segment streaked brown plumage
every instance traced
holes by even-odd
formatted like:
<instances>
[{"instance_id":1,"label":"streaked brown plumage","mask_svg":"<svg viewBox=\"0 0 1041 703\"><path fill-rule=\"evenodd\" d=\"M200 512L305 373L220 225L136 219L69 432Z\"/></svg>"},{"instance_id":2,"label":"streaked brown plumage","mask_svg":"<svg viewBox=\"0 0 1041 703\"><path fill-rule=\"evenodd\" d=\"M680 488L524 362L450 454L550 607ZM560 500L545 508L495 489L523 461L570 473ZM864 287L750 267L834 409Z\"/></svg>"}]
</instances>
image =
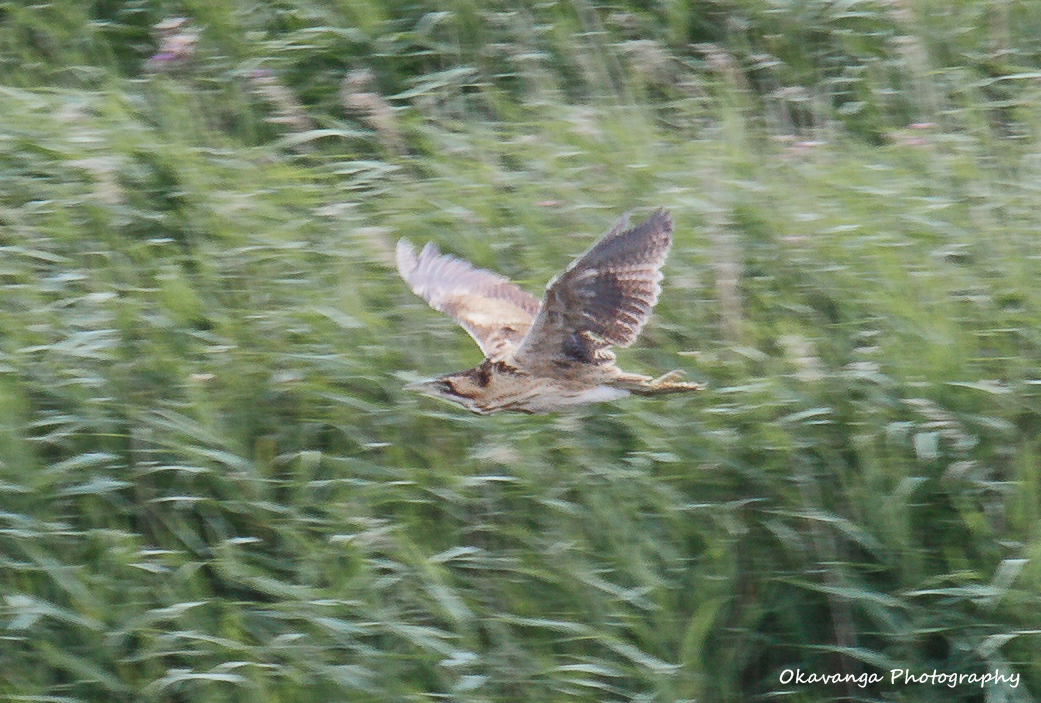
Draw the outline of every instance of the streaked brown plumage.
<instances>
[{"instance_id":1,"label":"streaked brown plumage","mask_svg":"<svg viewBox=\"0 0 1041 703\"><path fill-rule=\"evenodd\" d=\"M627 216L548 284L542 303L504 278L449 255L443 255L429 242L418 255L407 240L398 241L397 263L400 274L413 291L437 310L454 318L475 340L487 357L477 367L406 386L427 395L450 400L480 414L509 410L533 413L554 411L572 405L616 399L633 393L651 395L699 390L701 385L676 380L681 374L675 371L656 379L619 370L609 346L628 346L636 340L660 294L661 269L671 245L672 218L662 209L641 224L627 229Z\"/></svg>"}]
</instances>

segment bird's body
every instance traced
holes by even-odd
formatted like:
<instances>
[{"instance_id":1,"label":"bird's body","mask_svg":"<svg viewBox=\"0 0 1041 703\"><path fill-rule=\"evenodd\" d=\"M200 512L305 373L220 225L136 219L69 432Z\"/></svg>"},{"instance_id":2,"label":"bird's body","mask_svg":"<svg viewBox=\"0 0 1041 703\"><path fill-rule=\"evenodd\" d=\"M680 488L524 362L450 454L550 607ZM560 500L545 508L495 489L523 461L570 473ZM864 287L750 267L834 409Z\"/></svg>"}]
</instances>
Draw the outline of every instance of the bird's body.
<instances>
[{"instance_id":1,"label":"bird's body","mask_svg":"<svg viewBox=\"0 0 1041 703\"><path fill-rule=\"evenodd\" d=\"M616 366L610 345L628 346L637 338L660 294L661 269L671 244L672 219L661 209L645 222L628 230L624 219L549 283L542 302L500 276L441 253L430 243L417 255L407 240L398 242L397 266L406 283L435 309L451 316L470 333L487 357L476 367L407 386L424 394L453 401L476 413L487 414L505 410L533 413L550 412L570 406L617 399L633 393L651 395L699 390L700 385L678 381L676 371L658 379L624 372Z\"/></svg>"}]
</instances>

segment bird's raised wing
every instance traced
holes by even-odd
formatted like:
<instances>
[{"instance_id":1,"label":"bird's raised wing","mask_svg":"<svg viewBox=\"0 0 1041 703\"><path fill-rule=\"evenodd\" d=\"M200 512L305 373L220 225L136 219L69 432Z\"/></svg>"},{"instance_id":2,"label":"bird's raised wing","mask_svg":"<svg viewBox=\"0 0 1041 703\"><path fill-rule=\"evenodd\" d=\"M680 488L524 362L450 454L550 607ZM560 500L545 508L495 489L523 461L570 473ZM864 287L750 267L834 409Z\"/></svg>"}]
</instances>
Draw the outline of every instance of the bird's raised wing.
<instances>
[{"instance_id":1,"label":"bird's raised wing","mask_svg":"<svg viewBox=\"0 0 1041 703\"><path fill-rule=\"evenodd\" d=\"M534 365L547 362L568 363L593 363L612 358L606 348L612 345L628 346L637 338L660 294L661 269L670 248L673 223L670 214L659 209L647 221L628 229L628 218L624 217L617 225L548 284L545 298L527 334L514 355L519 363Z\"/></svg>"},{"instance_id":2,"label":"bird's raised wing","mask_svg":"<svg viewBox=\"0 0 1041 703\"><path fill-rule=\"evenodd\" d=\"M432 243L426 244L417 257L413 246L403 238L397 245L396 256L399 273L415 293L424 299L435 309L450 316L469 333L488 357L498 357L524 337L539 307L538 299L514 285L508 279L486 270L476 268L464 261L449 255L442 255Z\"/></svg>"}]
</instances>

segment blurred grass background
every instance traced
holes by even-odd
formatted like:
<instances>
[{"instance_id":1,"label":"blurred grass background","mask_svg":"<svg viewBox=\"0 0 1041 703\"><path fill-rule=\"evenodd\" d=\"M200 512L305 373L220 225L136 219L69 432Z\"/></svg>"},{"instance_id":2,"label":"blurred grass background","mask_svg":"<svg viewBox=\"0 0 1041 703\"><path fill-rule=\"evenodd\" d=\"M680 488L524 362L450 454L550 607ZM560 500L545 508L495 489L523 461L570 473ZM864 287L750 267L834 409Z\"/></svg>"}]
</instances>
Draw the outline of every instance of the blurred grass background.
<instances>
[{"instance_id":1,"label":"blurred grass background","mask_svg":"<svg viewBox=\"0 0 1041 703\"><path fill-rule=\"evenodd\" d=\"M772 1L768 0L535 1L104 0L37 3L0 0L0 698L15 701L614 701L747 700L1028 701L1041 692L1041 287L1041 4L1015 0ZM478 416L401 392L402 382L472 365L481 355L465 334L410 293L392 268L395 239L428 242L510 276L533 293L628 209L671 209L677 233L656 315L622 365L653 375L679 366L710 389L694 397L622 401L555 416ZM888 686L888 669L1021 675L1018 686ZM886 675L886 684L781 685L781 671Z\"/></svg>"}]
</instances>

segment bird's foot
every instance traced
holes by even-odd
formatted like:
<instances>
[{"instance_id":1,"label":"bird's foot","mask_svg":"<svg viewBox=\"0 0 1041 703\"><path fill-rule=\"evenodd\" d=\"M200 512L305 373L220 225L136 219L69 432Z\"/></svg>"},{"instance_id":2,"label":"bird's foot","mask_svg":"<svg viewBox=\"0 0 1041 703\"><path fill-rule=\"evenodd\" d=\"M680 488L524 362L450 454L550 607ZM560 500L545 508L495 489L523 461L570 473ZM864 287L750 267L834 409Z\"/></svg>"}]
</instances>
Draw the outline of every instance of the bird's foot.
<instances>
[{"instance_id":1,"label":"bird's foot","mask_svg":"<svg viewBox=\"0 0 1041 703\"><path fill-rule=\"evenodd\" d=\"M642 391L650 395L657 394L698 391L703 390L705 386L697 383L682 381L680 379L684 378L686 374L681 370L674 370L654 379L644 383Z\"/></svg>"},{"instance_id":2,"label":"bird's foot","mask_svg":"<svg viewBox=\"0 0 1041 703\"><path fill-rule=\"evenodd\" d=\"M677 369L664 374L657 378L651 381L648 385L653 388L674 385L687 375L681 370Z\"/></svg>"}]
</instances>

